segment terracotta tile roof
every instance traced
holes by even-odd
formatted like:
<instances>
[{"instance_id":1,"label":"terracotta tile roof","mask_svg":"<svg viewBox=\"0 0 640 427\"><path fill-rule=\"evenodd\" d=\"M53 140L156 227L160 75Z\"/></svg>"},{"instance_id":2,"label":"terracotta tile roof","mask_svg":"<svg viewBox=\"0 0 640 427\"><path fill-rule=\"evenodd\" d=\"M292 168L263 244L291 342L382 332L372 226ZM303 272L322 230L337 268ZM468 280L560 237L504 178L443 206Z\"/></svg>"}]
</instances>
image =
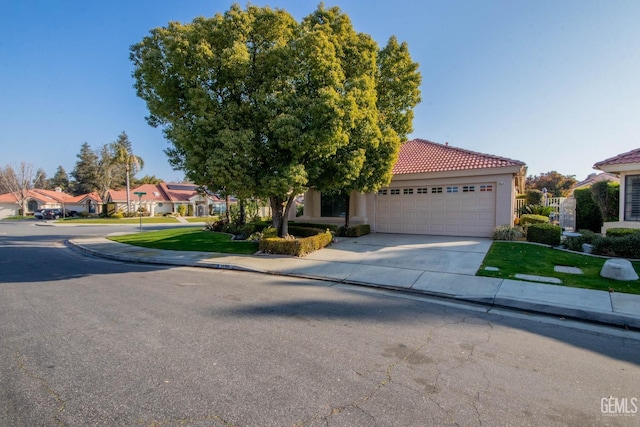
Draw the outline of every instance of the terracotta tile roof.
<instances>
[{"instance_id":1,"label":"terracotta tile roof","mask_svg":"<svg viewBox=\"0 0 640 427\"><path fill-rule=\"evenodd\" d=\"M590 186L597 182L606 181L619 182L620 180L618 176L608 173L604 172L599 174L594 173L589 175L586 179L575 184L572 188L580 188Z\"/></svg>"},{"instance_id":2,"label":"terracotta tile roof","mask_svg":"<svg viewBox=\"0 0 640 427\"><path fill-rule=\"evenodd\" d=\"M138 201L138 196L133 193L138 192L144 192L147 193L141 197L142 201L153 202L163 202L184 203L188 202L193 197L198 194L198 186L194 184L184 183L163 183L157 184L145 184L130 190L130 200L134 201ZM112 202L126 202L126 190L109 190L109 197ZM217 197L213 195L208 195L212 200L217 201Z\"/></svg>"},{"instance_id":3,"label":"terracotta tile roof","mask_svg":"<svg viewBox=\"0 0 640 427\"><path fill-rule=\"evenodd\" d=\"M404 174L438 172L492 168L524 166L523 162L493 155L485 154L419 139L414 139L403 144L400 150L399 157L392 171L394 175Z\"/></svg>"},{"instance_id":4,"label":"terracotta tile roof","mask_svg":"<svg viewBox=\"0 0 640 427\"><path fill-rule=\"evenodd\" d=\"M594 164L594 168L599 168L602 166L621 164L636 163L640 163L640 148L624 153L620 154L616 156L601 161Z\"/></svg>"},{"instance_id":5,"label":"terracotta tile roof","mask_svg":"<svg viewBox=\"0 0 640 427\"><path fill-rule=\"evenodd\" d=\"M27 197L47 204L64 202L68 203L75 198L74 197L66 193L51 190L37 189L32 189L27 191ZM0 195L0 203L16 203L17 199L13 193L8 193Z\"/></svg>"}]
</instances>

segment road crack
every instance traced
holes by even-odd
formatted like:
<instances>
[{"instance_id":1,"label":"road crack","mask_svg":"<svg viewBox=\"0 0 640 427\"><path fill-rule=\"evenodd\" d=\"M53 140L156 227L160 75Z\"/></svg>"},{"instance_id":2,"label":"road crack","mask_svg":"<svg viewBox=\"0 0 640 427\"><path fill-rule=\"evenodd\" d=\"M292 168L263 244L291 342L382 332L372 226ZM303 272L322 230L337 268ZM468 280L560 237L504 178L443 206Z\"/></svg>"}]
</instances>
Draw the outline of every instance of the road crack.
<instances>
[{"instance_id":1,"label":"road crack","mask_svg":"<svg viewBox=\"0 0 640 427\"><path fill-rule=\"evenodd\" d=\"M26 375L33 380L40 384L40 387L47 392L50 396L54 398L57 403L57 409L52 418L57 425L62 426L67 426L67 424L60 419L60 414L65 411L66 403L62 397L54 388L50 386L46 380L38 375L27 367L24 358L19 351L15 351L15 357L18 368Z\"/></svg>"}]
</instances>

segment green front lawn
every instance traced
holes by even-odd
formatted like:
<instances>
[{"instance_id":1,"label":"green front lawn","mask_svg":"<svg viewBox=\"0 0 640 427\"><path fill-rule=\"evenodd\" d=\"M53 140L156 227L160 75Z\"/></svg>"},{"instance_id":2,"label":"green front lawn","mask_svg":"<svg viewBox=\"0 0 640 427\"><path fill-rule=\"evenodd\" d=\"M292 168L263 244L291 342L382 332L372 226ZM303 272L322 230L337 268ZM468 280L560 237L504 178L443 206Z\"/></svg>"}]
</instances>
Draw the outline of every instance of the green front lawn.
<instances>
[{"instance_id":1,"label":"green front lawn","mask_svg":"<svg viewBox=\"0 0 640 427\"><path fill-rule=\"evenodd\" d=\"M544 246L522 243L495 241L491 246L477 275L482 276L509 279L515 279L515 274L524 274L559 278L565 286L617 292L640 294L640 281L626 282L602 278L600 272L606 259L577 253L563 251ZM554 272L554 266L565 266L578 267L584 272L580 275ZM640 274L640 262L633 262L635 270ZM484 270L487 266L500 268L497 272Z\"/></svg>"},{"instance_id":2,"label":"green front lawn","mask_svg":"<svg viewBox=\"0 0 640 427\"><path fill-rule=\"evenodd\" d=\"M170 229L107 237L111 240L132 245L150 248L166 250L187 251L196 251L241 254L252 254L258 251L258 243L247 241L233 241L229 234L220 233L204 230L200 227L194 228L186 228Z\"/></svg>"}]
</instances>

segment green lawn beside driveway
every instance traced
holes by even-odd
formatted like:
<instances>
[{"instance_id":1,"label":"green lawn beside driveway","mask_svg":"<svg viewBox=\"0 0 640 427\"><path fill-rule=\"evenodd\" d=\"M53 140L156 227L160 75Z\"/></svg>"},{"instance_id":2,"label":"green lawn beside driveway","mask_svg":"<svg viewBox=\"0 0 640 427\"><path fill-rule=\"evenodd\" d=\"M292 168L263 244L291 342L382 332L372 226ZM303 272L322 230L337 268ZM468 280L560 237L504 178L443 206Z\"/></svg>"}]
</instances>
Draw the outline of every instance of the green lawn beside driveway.
<instances>
[{"instance_id":1,"label":"green lawn beside driveway","mask_svg":"<svg viewBox=\"0 0 640 427\"><path fill-rule=\"evenodd\" d=\"M200 227L183 228L162 230L123 235L113 236L107 238L121 243L150 248L166 250L187 251L195 251L240 254L253 254L258 251L258 243L250 241L237 241L231 240L231 235L204 230Z\"/></svg>"},{"instance_id":2,"label":"green lawn beside driveway","mask_svg":"<svg viewBox=\"0 0 640 427\"><path fill-rule=\"evenodd\" d=\"M564 251L544 246L525 243L495 241L491 246L477 275L479 276L514 279L516 274L524 274L559 278L564 286L629 293L640 294L640 281L625 282L604 278L599 275L606 258L596 257L578 253ZM580 275L555 272L554 266L561 266L578 267L584 272ZM631 262L640 276L640 262ZM488 266L499 268L499 271L488 271L484 269Z\"/></svg>"}]
</instances>

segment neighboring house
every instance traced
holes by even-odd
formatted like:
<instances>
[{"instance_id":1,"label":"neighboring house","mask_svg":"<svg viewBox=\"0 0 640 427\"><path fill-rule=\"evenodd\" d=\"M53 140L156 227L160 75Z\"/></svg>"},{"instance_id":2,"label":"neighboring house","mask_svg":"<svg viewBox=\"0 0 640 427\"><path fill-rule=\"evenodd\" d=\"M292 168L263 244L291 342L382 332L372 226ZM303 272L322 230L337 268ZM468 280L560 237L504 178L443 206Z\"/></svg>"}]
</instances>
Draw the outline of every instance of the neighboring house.
<instances>
[{"instance_id":1,"label":"neighboring house","mask_svg":"<svg viewBox=\"0 0 640 427\"><path fill-rule=\"evenodd\" d=\"M58 209L58 208L83 212L93 213L102 202L100 198L96 193L92 193L78 196L73 196L69 194L62 192L60 188L52 190L39 189L35 188L28 191L26 199L27 215L33 214L35 212L42 209ZM9 193L0 195L0 219L15 215L19 215L21 208L14 194Z\"/></svg>"},{"instance_id":2,"label":"neighboring house","mask_svg":"<svg viewBox=\"0 0 640 427\"><path fill-rule=\"evenodd\" d=\"M616 222L605 222L602 229L603 234L609 228L617 227L636 228L640 228L640 148L621 154L599 162L594 165L594 168L608 173L618 175L620 182L620 195L619 220Z\"/></svg>"},{"instance_id":3,"label":"neighboring house","mask_svg":"<svg viewBox=\"0 0 640 427\"><path fill-rule=\"evenodd\" d=\"M609 173L604 172L599 174L595 173L590 174L586 179L575 184L569 191L572 196L574 190L578 188L583 188L590 187L594 184L598 182L606 181L615 182L619 182L619 176Z\"/></svg>"},{"instance_id":4,"label":"neighboring house","mask_svg":"<svg viewBox=\"0 0 640 427\"><path fill-rule=\"evenodd\" d=\"M183 183L161 183L159 184L145 184L131 190L129 195L132 212L136 212L140 206L152 216L178 213L181 205L187 206L185 216L206 216L216 211L224 210L220 205L224 206L225 202L213 194L203 194L198 191L199 187L195 184ZM127 211L127 198L126 190L109 190L105 201L107 208L107 214ZM146 193L139 197L136 193Z\"/></svg>"},{"instance_id":5,"label":"neighboring house","mask_svg":"<svg viewBox=\"0 0 640 427\"><path fill-rule=\"evenodd\" d=\"M527 167L523 162L506 158L467 150L420 139L414 139L402 145L397 163L393 167L393 175L390 185L374 194L352 193L350 200L350 224L370 224L374 232L489 237L497 225L513 225L515 213L515 195L523 190ZM302 221L344 223L345 207L342 199L326 196L312 189L305 194L304 215L298 219Z\"/></svg>"}]
</instances>

